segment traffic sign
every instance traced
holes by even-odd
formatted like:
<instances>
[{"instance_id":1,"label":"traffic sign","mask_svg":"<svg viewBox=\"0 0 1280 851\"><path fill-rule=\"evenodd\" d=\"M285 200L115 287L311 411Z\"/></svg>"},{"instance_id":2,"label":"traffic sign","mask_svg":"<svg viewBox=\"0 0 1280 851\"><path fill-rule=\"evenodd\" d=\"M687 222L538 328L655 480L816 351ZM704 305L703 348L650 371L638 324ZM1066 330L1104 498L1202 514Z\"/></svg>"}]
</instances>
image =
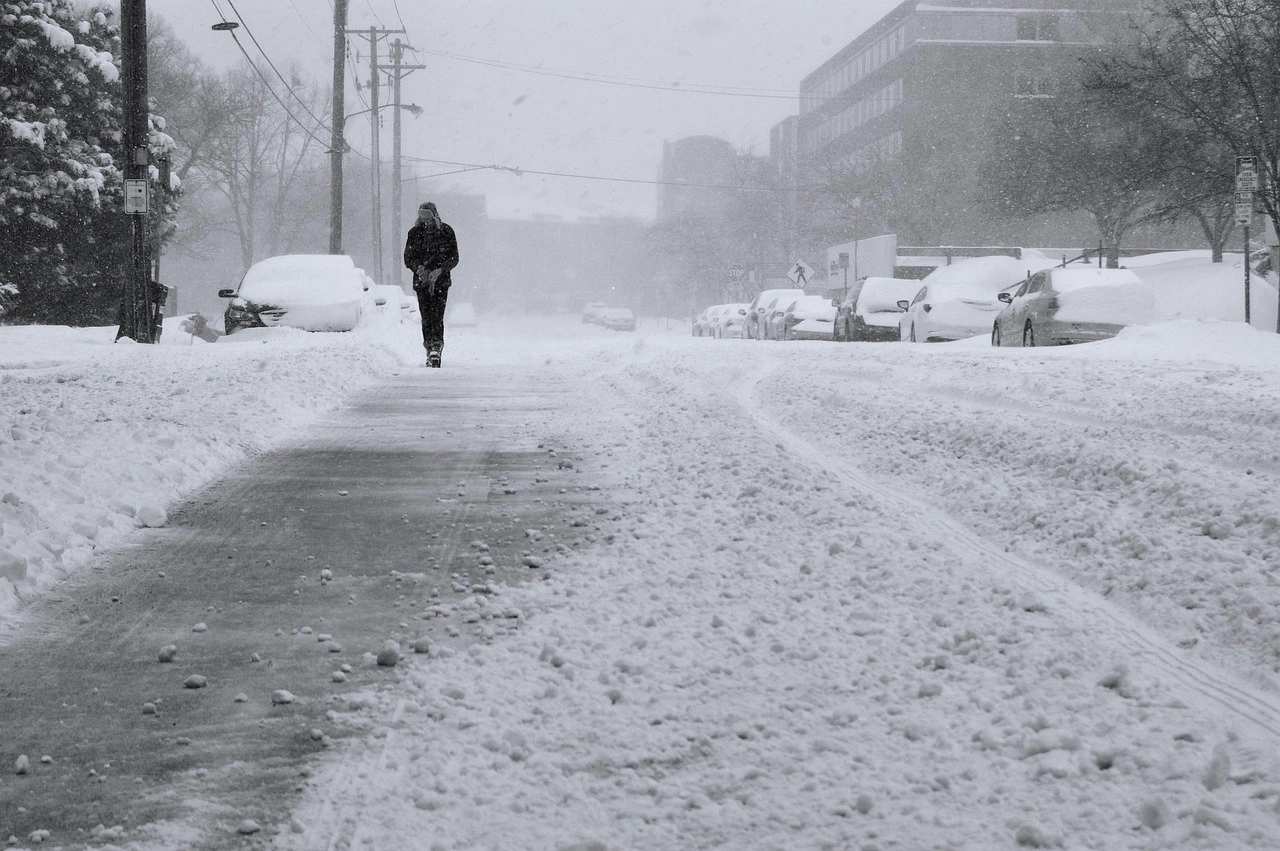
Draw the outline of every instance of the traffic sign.
<instances>
[{"instance_id":1,"label":"traffic sign","mask_svg":"<svg viewBox=\"0 0 1280 851\"><path fill-rule=\"evenodd\" d=\"M1247 203L1237 203L1235 206L1235 219L1237 224L1249 226L1252 222L1254 211L1253 202Z\"/></svg>"},{"instance_id":2,"label":"traffic sign","mask_svg":"<svg viewBox=\"0 0 1280 851\"><path fill-rule=\"evenodd\" d=\"M1234 201L1237 205L1242 204L1252 204L1254 200L1254 191L1238 191L1234 193Z\"/></svg>"},{"instance_id":3,"label":"traffic sign","mask_svg":"<svg viewBox=\"0 0 1280 851\"><path fill-rule=\"evenodd\" d=\"M728 279L732 282L737 282L742 280L747 276L747 272L746 268L738 264L733 264L727 267L727 273Z\"/></svg>"},{"instance_id":4,"label":"traffic sign","mask_svg":"<svg viewBox=\"0 0 1280 851\"><path fill-rule=\"evenodd\" d=\"M1254 171L1242 171L1237 173L1235 186L1236 192L1255 192L1260 188L1259 185L1258 173Z\"/></svg>"},{"instance_id":5,"label":"traffic sign","mask_svg":"<svg viewBox=\"0 0 1280 851\"><path fill-rule=\"evenodd\" d=\"M788 277L795 283L801 286L806 286L813 275L813 270L809 267L801 260L797 260L792 266L788 273Z\"/></svg>"}]
</instances>

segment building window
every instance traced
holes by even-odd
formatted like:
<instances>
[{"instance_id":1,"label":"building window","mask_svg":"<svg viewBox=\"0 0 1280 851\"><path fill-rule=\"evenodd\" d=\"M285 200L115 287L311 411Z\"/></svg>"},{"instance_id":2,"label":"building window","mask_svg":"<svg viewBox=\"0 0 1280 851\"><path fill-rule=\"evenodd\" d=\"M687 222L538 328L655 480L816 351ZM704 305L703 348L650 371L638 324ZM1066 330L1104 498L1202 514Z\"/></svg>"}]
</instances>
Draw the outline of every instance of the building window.
<instances>
[{"instance_id":1,"label":"building window","mask_svg":"<svg viewBox=\"0 0 1280 851\"><path fill-rule=\"evenodd\" d=\"M1059 17L1054 14L1027 14L1018 16L1017 21L1017 39L1021 41L1060 41Z\"/></svg>"}]
</instances>

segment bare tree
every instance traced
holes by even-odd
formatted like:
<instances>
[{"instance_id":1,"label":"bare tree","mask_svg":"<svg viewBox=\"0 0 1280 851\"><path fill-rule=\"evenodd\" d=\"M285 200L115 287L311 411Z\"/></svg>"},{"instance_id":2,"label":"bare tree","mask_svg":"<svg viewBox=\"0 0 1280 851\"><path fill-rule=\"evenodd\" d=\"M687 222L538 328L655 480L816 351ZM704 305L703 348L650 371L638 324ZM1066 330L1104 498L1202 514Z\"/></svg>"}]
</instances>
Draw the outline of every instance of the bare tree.
<instances>
[{"instance_id":1,"label":"bare tree","mask_svg":"<svg viewBox=\"0 0 1280 851\"><path fill-rule=\"evenodd\" d=\"M316 243L318 229L323 223L313 211L327 204L327 168L316 128L300 125L293 112L286 110L267 83L265 74L245 64L229 72L224 82L226 92L225 123L208 139L206 152L193 167L224 201L225 227L237 237L245 268L261 257L294 252L302 243ZM291 87L308 93L315 113L323 109L321 94L310 89L295 75Z\"/></svg>"},{"instance_id":2,"label":"bare tree","mask_svg":"<svg viewBox=\"0 0 1280 851\"><path fill-rule=\"evenodd\" d=\"M1004 132L998 135L992 154L982 166L983 184L988 187L992 204L1011 215L1083 210L1093 217L1109 267L1117 268L1123 238L1134 227L1171 218L1164 190L1168 164L1177 148L1176 140L1155 131L1124 102L1115 102L1093 88L1081 87L1064 91L1057 97L1025 101L1010 111Z\"/></svg>"},{"instance_id":3,"label":"bare tree","mask_svg":"<svg viewBox=\"0 0 1280 851\"><path fill-rule=\"evenodd\" d=\"M1201 196L1211 213L1212 231L1221 233L1234 165L1233 156L1258 156L1262 178L1261 205L1272 222L1280 226L1280 60L1280 4L1272 0L1152 0L1151 12L1133 21L1135 49L1127 59L1109 64L1109 76L1123 82L1169 121L1193 130L1204 151L1219 162L1198 167L1196 178L1206 190Z\"/></svg>"}]
</instances>

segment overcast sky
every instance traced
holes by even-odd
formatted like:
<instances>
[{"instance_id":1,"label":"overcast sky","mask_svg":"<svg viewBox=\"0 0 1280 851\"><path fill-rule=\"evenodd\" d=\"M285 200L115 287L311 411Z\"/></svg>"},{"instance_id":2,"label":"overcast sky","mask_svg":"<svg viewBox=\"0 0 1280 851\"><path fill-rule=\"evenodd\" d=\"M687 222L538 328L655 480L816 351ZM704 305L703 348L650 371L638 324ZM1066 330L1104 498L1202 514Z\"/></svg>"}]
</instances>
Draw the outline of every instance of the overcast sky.
<instances>
[{"instance_id":1,"label":"overcast sky","mask_svg":"<svg viewBox=\"0 0 1280 851\"><path fill-rule=\"evenodd\" d=\"M405 116L405 156L637 181L655 180L663 142L701 133L724 137L741 149L766 154L770 127L797 110L798 81L895 6L898 0L455 0L350 0L349 27L403 28L424 69L405 77L402 100L424 107L422 117ZM150 0L149 13L164 17L208 64L221 68L242 57L229 35L209 30L223 16L235 20L231 3L282 72L293 62L327 86L332 48L332 0ZM479 170L451 176L454 188L486 194L493 215L614 214L653 218L657 191L652 184ZM369 151L368 115L351 118L346 131L355 146ZM362 83L368 76L367 38L351 38ZM362 109L348 65L347 113ZM581 80L573 76L605 77L653 86L646 88ZM390 159L390 115L384 116L383 157ZM717 89L717 94L690 93L668 85ZM422 175L456 167L421 165ZM766 95L745 97L726 93L743 89ZM241 28L240 41L253 54L253 44ZM569 77L503 66L513 64Z\"/></svg>"}]
</instances>

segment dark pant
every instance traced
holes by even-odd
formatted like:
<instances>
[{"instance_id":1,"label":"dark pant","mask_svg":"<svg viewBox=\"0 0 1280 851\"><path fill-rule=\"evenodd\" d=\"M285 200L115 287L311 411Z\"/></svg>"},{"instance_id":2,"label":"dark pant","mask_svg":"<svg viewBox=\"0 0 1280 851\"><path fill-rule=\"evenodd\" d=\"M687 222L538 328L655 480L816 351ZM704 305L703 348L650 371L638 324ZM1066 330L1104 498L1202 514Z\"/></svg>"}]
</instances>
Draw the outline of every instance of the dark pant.
<instances>
[{"instance_id":1,"label":"dark pant","mask_svg":"<svg viewBox=\"0 0 1280 851\"><path fill-rule=\"evenodd\" d=\"M436 287L434 294L429 294L426 287L416 288L420 310L424 347L429 351L442 352L444 344L444 320L448 291L448 287Z\"/></svg>"}]
</instances>

